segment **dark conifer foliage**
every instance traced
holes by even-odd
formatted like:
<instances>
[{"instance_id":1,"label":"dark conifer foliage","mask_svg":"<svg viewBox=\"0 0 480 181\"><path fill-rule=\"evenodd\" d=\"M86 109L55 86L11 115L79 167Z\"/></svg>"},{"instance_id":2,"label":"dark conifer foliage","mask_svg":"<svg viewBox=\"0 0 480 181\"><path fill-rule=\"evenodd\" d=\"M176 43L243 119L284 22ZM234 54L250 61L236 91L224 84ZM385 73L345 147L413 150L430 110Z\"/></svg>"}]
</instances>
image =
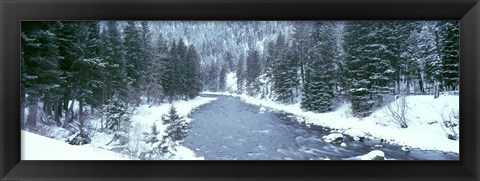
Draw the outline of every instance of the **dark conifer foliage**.
<instances>
[{"instance_id":1,"label":"dark conifer foliage","mask_svg":"<svg viewBox=\"0 0 480 181\"><path fill-rule=\"evenodd\" d=\"M459 63L458 65L459 59L459 27L458 23L448 22L439 23L439 27L440 41L439 40L440 46L439 51L440 57L442 61L441 64L442 66L441 73L443 81L442 82L443 87L442 87L444 91L451 91L458 90L459 80Z\"/></svg>"},{"instance_id":2,"label":"dark conifer foliage","mask_svg":"<svg viewBox=\"0 0 480 181\"><path fill-rule=\"evenodd\" d=\"M168 124L168 125L165 131L166 134L163 137L162 141L159 145L163 153L167 153L171 151L171 149L175 149L176 146L180 145L183 140L187 135L188 130L189 128L185 118L181 117L177 114L176 108L172 105L171 106L168 115L164 116L162 119L163 123Z\"/></svg>"},{"instance_id":3,"label":"dark conifer foliage","mask_svg":"<svg viewBox=\"0 0 480 181\"><path fill-rule=\"evenodd\" d=\"M243 56L241 56L238 61L236 73L237 81L237 93L241 93L245 90L242 89L245 87L245 77L246 72L245 67L245 62Z\"/></svg>"},{"instance_id":4,"label":"dark conifer foliage","mask_svg":"<svg viewBox=\"0 0 480 181\"><path fill-rule=\"evenodd\" d=\"M332 111L332 100L334 96L334 84L336 80L336 72L338 71L335 64L336 59L334 53L335 44L334 35L334 24L330 23L316 23L313 27L312 40L316 42L314 51L311 54L311 59L310 63L307 67L308 79L305 79L305 84L308 88L308 92L305 92L302 102L302 107L306 109L321 112Z\"/></svg>"},{"instance_id":5,"label":"dark conifer foliage","mask_svg":"<svg viewBox=\"0 0 480 181\"><path fill-rule=\"evenodd\" d=\"M291 58L289 49L284 37L282 34L279 34L276 41L275 45L272 45L273 50L270 56L271 60L270 64L272 64L273 86L273 91L275 92L277 101L285 103L288 102L293 102L295 85L298 81L296 80L297 74L296 68L294 64L294 59Z\"/></svg>"},{"instance_id":6,"label":"dark conifer foliage","mask_svg":"<svg viewBox=\"0 0 480 181\"><path fill-rule=\"evenodd\" d=\"M22 46L22 78L21 76L22 84L23 96L25 99L24 106L29 108L29 114L27 118L27 126L31 128L36 127L37 117L37 110L39 101L45 101L58 100L62 92L60 88L62 72L60 70L60 61L64 58L60 55L58 43L59 38L55 33L58 29L60 25L55 22L37 22L39 23L22 22L22 32L21 36Z\"/></svg>"},{"instance_id":7,"label":"dark conifer foliage","mask_svg":"<svg viewBox=\"0 0 480 181\"><path fill-rule=\"evenodd\" d=\"M347 56L345 73L349 86L349 93L352 104L352 110L355 115L361 117L365 117L371 114L371 109L374 103L373 87L374 81L372 79L376 69L376 61L381 60L378 54L384 46L374 39L380 39L380 37L374 35L379 31L375 31L377 23L364 21L362 22L354 22L348 23L346 27L347 34L345 37L345 41L349 43L346 47Z\"/></svg>"},{"instance_id":8,"label":"dark conifer foliage","mask_svg":"<svg viewBox=\"0 0 480 181\"><path fill-rule=\"evenodd\" d=\"M437 97L443 92L457 92L459 88L459 22L449 21L423 22L399 21L359 21L257 22L148 22L144 21L66 22L54 21L49 22L22 22L22 95L25 99L23 106L28 108L27 121L21 123L34 127L37 121L67 127L76 124L81 133L87 129L82 120L94 113L103 115L103 128L110 128L114 131L120 130L115 120L129 120L128 116L118 119L106 112L114 110L124 110L126 115L140 104L159 104L180 99L193 99L203 91L235 91L240 94L266 98L286 104L300 103L302 109L318 112L334 111L337 101L349 101L354 115L358 117L368 116L374 108L385 104L384 97L401 94L431 94Z\"/></svg>"},{"instance_id":9,"label":"dark conifer foliage","mask_svg":"<svg viewBox=\"0 0 480 181\"><path fill-rule=\"evenodd\" d=\"M202 90L202 86L200 80L200 57L199 57L197 52L194 47L195 46L189 46L185 56L185 61L186 59L185 66L186 73L185 76L185 84L186 90L185 95L189 98L191 99L199 95L200 91Z\"/></svg>"},{"instance_id":10,"label":"dark conifer foliage","mask_svg":"<svg viewBox=\"0 0 480 181\"><path fill-rule=\"evenodd\" d=\"M121 23L114 21L101 22L89 21L80 22L72 21L64 22L56 21L54 22L22 22L22 95L25 99L22 105L29 108L27 120L28 127L35 128L37 120L47 124L54 124L78 131L88 139L88 134L83 133L89 131L84 122L90 114L102 113L103 123L101 127L109 129L116 135L113 141L126 140L122 138L130 126L129 121L133 108L142 103L157 104L162 103L165 97L172 101L179 98L191 99L197 96L202 89L200 78L200 58L194 46L185 44L183 40L179 40L175 43L168 45L166 40L161 35L156 37L154 42L149 22L132 22ZM41 112L38 105L43 105ZM25 121L21 125L26 128Z\"/></svg>"},{"instance_id":11,"label":"dark conifer foliage","mask_svg":"<svg viewBox=\"0 0 480 181\"><path fill-rule=\"evenodd\" d=\"M257 79L260 76L261 72L260 59L259 52L256 50L250 50L250 51L247 58L246 59L246 77L245 77L247 89L248 94L253 95L259 92L260 87L259 87Z\"/></svg>"}]
</instances>

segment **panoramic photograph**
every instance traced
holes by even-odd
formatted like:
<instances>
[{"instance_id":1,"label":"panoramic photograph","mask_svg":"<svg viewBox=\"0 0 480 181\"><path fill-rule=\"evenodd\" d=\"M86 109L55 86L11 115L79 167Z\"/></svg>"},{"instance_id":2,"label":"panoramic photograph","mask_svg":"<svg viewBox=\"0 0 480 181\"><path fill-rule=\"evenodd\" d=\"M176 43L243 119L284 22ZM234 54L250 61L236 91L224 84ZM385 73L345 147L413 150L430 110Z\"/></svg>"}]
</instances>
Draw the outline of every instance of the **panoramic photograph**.
<instances>
[{"instance_id":1,"label":"panoramic photograph","mask_svg":"<svg viewBox=\"0 0 480 181\"><path fill-rule=\"evenodd\" d=\"M459 130L460 58L459 21L368 21L21 21L21 160L319 160L323 161L334 160L452 160L459 161L460 134Z\"/></svg>"}]
</instances>

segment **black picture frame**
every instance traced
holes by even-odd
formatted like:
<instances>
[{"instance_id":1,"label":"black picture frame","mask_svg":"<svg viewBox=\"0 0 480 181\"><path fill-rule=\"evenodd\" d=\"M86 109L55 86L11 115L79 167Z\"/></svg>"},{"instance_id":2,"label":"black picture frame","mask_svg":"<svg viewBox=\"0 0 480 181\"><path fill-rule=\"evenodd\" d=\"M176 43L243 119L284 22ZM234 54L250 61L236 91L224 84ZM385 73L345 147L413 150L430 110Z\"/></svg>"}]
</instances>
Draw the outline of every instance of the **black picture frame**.
<instances>
[{"instance_id":1,"label":"black picture frame","mask_svg":"<svg viewBox=\"0 0 480 181\"><path fill-rule=\"evenodd\" d=\"M7 180L463 180L479 180L479 146L480 82L479 78L480 66L480 1L474 0L297 0L124 0L0 0L0 59L0 180ZM460 161L396 161L392 162L366 161L20 161L20 24L21 20L460 20L461 54L460 123Z\"/></svg>"}]
</instances>

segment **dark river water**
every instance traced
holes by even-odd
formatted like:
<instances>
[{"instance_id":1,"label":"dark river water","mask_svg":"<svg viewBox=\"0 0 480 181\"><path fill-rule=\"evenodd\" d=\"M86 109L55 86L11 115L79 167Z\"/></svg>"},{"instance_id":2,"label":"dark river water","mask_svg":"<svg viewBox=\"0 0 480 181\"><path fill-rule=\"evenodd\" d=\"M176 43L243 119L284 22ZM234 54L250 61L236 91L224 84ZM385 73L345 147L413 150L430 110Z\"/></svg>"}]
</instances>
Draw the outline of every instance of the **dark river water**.
<instances>
[{"instance_id":1,"label":"dark river water","mask_svg":"<svg viewBox=\"0 0 480 181\"><path fill-rule=\"evenodd\" d=\"M460 155L453 153L446 153L439 151L426 151L412 148L408 153L401 150L401 146L382 143L380 140L370 140L356 141L348 139L343 139L347 146L343 147L338 144L334 144L323 141L322 136L330 134L330 129L317 126L307 126L297 122L295 117L287 113L271 111L260 112L258 106L247 104L237 98L228 96L212 96L218 99L208 104L201 106L190 115L192 119L191 128L183 145L195 151L197 156L202 156L207 160L321 160L325 159L338 160L347 159L366 154L374 150L384 151L386 159L411 160L458 160Z\"/></svg>"}]
</instances>

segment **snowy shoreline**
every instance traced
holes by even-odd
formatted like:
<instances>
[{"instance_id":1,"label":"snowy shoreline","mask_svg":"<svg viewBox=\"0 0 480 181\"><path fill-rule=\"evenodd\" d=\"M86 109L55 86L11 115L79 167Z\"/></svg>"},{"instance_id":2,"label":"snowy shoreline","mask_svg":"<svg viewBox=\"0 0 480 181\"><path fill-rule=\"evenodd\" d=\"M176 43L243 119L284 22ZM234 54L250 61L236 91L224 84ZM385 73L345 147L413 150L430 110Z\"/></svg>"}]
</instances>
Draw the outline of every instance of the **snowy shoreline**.
<instances>
[{"instance_id":1,"label":"snowy shoreline","mask_svg":"<svg viewBox=\"0 0 480 181\"><path fill-rule=\"evenodd\" d=\"M451 140L447 138L440 125L434 122L441 121L441 114L451 110L458 111L459 105L459 96L453 95L442 95L436 99L431 96L422 95L408 96L406 98L409 104L409 109L406 117L410 120L408 128L400 128L395 124L390 121L383 109L377 109L369 116L362 119L354 117L349 112L350 108L348 103L343 104L331 112L323 113L317 113L302 110L299 103L288 105L278 103L271 100L263 99L242 94L242 95L226 92L201 92L205 95L220 95L236 97L246 103L268 108L279 111L283 111L301 117L305 124L311 124L331 128L334 133L342 133L348 130L355 130L364 132L367 138L372 139L382 139L391 144L427 150L459 153L459 140Z\"/></svg>"},{"instance_id":2,"label":"snowy shoreline","mask_svg":"<svg viewBox=\"0 0 480 181\"><path fill-rule=\"evenodd\" d=\"M48 128L62 134L56 135L51 135L53 138L23 130L21 139L22 151L21 156L22 160L124 160L139 159L134 157L111 151L114 146L105 144L112 140L113 135L106 134L98 131L95 136L91 138L93 143L79 146L75 145L70 145L63 140L66 133L63 128L53 127ZM140 105L136 110L131 118L133 129L129 134L133 140L126 145L132 148L135 147L139 153L145 151L138 148L146 148L145 145L137 145L142 143L140 139L134 139L141 137L143 132L149 132L152 125L155 123L162 136L168 125L162 124L161 117L169 112L170 104L166 103L163 104L150 106L146 104ZM173 104L177 110L180 117L185 117L188 122L194 121L187 116L200 106L216 100L216 98L206 97L199 96L191 100L186 101L182 100L174 101ZM178 160L202 160L205 158L196 156L194 151L181 145L176 147L175 156L169 159ZM98 119L93 119L92 122L101 121Z\"/></svg>"}]
</instances>

